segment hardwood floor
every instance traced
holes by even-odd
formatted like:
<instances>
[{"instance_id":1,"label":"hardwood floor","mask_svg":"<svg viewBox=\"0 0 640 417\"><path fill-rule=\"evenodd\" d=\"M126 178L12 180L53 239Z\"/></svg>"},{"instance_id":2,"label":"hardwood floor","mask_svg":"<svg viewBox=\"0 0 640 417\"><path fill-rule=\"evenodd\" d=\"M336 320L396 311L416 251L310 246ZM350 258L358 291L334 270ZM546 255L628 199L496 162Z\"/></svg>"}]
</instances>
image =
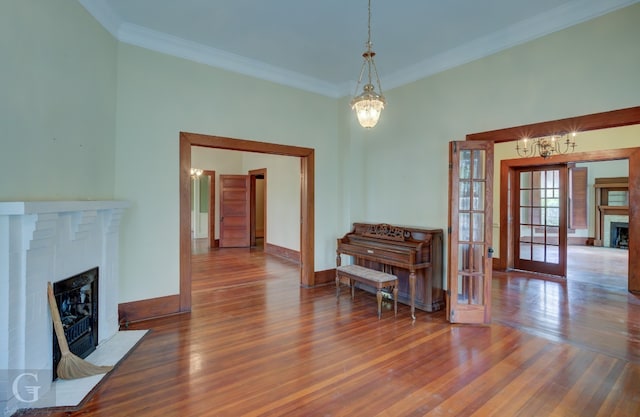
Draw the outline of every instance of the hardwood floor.
<instances>
[{"instance_id":1,"label":"hardwood floor","mask_svg":"<svg viewBox=\"0 0 640 417\"><path fill-rule=\"evenodd\" d=\"M637 298L620 288L579 281L546 279L519 273L495 273L493 288L493 324L486 326L449 325L442 312L428 313L417 311L417 320L412 322L408 306L400 304L395 318L389 301L378 321L375 296L358 290L354 302L345 290L337 301L333 285L305 290L299 286L299 269L290 262L249 249L217 249L193 255L193 313L133 324L134 328L153 330L113 372L84 405L75 411L46 410L23 415L82 416L530 416L640 416L640 304Z\"/></svg>"}]
</instances>

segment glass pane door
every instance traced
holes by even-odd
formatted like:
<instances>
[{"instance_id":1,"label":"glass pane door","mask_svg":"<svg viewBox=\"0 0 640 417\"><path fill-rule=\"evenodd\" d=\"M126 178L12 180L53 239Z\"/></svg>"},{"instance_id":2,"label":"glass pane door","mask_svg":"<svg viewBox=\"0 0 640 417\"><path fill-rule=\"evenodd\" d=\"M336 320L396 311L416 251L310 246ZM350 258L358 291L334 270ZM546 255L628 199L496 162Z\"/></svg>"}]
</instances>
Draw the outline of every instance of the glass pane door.
<instances>
[{"instance_id":1,"label":"glass pane door","mask_svg":"<svg viewBox=\"0 0 640 417\"><path fill-rule=\"evenodd\" d=\"M493 163L493 144L489 142L451 142L450 157L450 222L448 292L450 300L447 304L449 321L459 323L486 323L490 322L491 266L491 255Z\"/></svg>"},{"instance_id":2,"label":"glass pane door","mask_svg":"<svg viewBox=\"0 0 640 417\"><path fill-rule=\"evenodd\" d=\"M515 195L515 233L516 241L514 267L518 269L562 276L566 276L566 234L567 170L566 166L546 166L542 167L520 169L516 174Z\"/></svg>"}]
</instances>

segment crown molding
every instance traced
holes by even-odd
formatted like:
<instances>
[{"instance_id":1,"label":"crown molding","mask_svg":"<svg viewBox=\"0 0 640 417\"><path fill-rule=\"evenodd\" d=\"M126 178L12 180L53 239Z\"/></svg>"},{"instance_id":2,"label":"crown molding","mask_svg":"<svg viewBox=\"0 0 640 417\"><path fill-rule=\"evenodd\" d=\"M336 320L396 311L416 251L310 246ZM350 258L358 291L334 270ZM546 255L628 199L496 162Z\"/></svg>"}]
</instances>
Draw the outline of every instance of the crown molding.
<instances>
[{"instance_id":1,"label":"crown molding","mask_svg":"<svg viewBox=\"0 0 640 417\"><path fill-rule=\"evenodd\" d=\"M197 43L122 21L111 9L105 0L79 0L80 4L119 41L218 68L334 98L338 98L351 95L356 83L353 79L336 85L308 76ZM575 0L542 14L537 15L499 31L452 49L380 78L386 90L399 87L529 41L589 20L638 2L639 0Z\"/></svg>"},{"instance_id":2,"label":"crown molding","mask_svg":"<svg viewBox=\"0 0 640 417\"><path fill-rule=\"evenodd\" d=\"M116 15L104 0L77 0L114 38L119 39L118 34L119 27L124 23L120 17Z\"/></svg>"},{"instance_id":3,"label":"crown molding","mask_svg":"<svg viewBox=\"0 0 640 417\"><path fill-rule=\"evenodd\" d=\"M335 85L318 79L234 54L213 48L207 46L133 24L125 23L119 27L118 38L121 42L133 45L204 64L260 79L335 98L341 97L341 93Z\"/></svg>"}]
</instances>

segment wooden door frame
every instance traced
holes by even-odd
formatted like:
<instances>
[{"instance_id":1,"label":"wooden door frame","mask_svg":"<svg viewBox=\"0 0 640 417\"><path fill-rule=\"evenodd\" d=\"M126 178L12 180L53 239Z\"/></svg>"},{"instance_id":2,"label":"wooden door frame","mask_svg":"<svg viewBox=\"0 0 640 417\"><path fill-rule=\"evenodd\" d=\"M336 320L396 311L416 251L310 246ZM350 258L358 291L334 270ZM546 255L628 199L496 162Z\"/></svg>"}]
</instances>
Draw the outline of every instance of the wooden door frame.
<instances>
[{"instance_id":1,"label":"wooden door frame","mask_svg":"<svg viewBox=\"0 0 640 417\"><path fill-rule=\"evenodd\" d=\"M266 167L261 169L251 170L248 173L250 177L250 246L256 246L256 184L257 176L262 176L264 181L265 181L264 186L263 217L264 221L263 240L266 245L267 238L267 195L266 191L267 185L267 171Z\"/></svg>"},{"instance_id":2,"label":"wooden door frame","mask_svg":"<svg viewBox=\"0 0 640 417\"><path fill-rule=\"evenodd\" d=\"M179 208L180 218L179 222L180 280L179 311L184 312L191 311L192 300L191 295L191 248L190 225L190 183L191 147L195 146L297 157L300 158L301 180L301 205L300 256L301 260L300 273L300 285L304 287L311 287L315 286L314 265L314 228L315 224L314 199L314 189L315 153L314 149L294 146L275 144L186 132L180 132L179 139Z\"/></svg>"},{"instance_id":3,"label":"wooden door frame","mask_svg":"<svg viewBox=\"0 0 640 417\"><path fill-rule=\"evenodd\" d=\"M628 159L629 163L629 260L628 291L640 294L640 147L555 155L549 163L589 162ZM523 137L538 137L557 132L578 130L582 131L597 130L630 125L640 124L640 106L526 125L466 135L466 140L491 140L497 142L515 141ZM513 237L510 231L512 226L509 220L509 195L508 184L513 183L512 178L515 166L541 165L548 163L541 157L523 158L502 161L500 171L500 228L501 232L500 247L500 257L495 268L506 269L513 258L513 251L509 252Z\"/></svg>"},{"instance_id":4,"label":"wooden door frame","mask_svg":"<svg viewBox=\"0 0 640 417\"><path fill-rule=\"evenodd\" d=\"M215 178L216 172L213 170L203 170L202 175L206 175L210 177L209 186L209 208L208 223L209 243L209 247L212 248L216 247L215 232Z\"/></svg>"}]
</instances>

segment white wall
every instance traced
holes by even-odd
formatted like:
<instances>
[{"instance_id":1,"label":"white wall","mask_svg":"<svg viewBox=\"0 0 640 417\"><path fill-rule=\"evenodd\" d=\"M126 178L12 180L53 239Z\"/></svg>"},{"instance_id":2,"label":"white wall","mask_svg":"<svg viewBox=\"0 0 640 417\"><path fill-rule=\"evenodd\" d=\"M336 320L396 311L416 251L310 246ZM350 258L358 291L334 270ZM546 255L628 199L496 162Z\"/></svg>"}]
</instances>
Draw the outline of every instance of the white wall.
<instances>
[{"instance_id":1,"label":"white wall","mask_svg":"<svg viewBox=\"0 0 640 417\"><path fill-rule=\"evenodd\" d=\"M592 237L595 236L595 218L596 214L595 197L595 190L594 186L596 178L623 177L628 177L629 173L629 164L628 160L623 160L619 161L610 161L596 162L576 164L577 166L586 167L588 176L587 193L587 204L588 222L588 236ZM636 126L637 130L637 144L640 148L640 126Z\"/></svg>"},{"instance_id":2,"label":"white wall","mask_svg":"<svg viewBox=\"0 0 640 417\"><path fill-rule=\"evenodd\" d=\"M301 158L277 155L267 155L245 152L243 158L244 171L267 168L266 187L267 194L266 198L267 206L266 243L298 251L300 250L300 224L301 172Z\"/></svg>"},{"instance_id":3,"label":"white wall","mask_svg":"<svg viewBox=\"0 0 640 417\"><path fill-rule=\"evenodd\" d=\"M215 222L219 225L220 204L219 195L220 186L219 181L219 175L247 175L250 170L266 168L267 172L266 184L267 216L267 243L298 251L300 250L300 158L294 157L199 147L192 147L192 166L197 168L216 171ZM219 239L219 227L216 227L215 237Z\"/></svg>"}]
</instances>

